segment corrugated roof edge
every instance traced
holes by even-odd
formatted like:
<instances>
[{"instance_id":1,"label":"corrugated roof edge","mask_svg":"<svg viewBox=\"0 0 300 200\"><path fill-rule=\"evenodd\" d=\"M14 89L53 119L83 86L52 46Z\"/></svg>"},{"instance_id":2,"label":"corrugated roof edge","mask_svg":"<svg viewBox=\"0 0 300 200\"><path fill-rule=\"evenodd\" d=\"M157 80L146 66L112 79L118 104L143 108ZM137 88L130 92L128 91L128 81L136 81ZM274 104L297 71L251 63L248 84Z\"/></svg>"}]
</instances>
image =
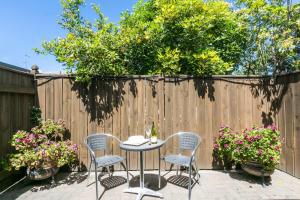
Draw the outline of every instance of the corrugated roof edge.
<instances>
[{"instance_id":1,"label":"corrugated roof edge","mask_svg":"<svg viewBox=\"0 0 300 200\"><path fill-rule=\"evenodd\" d=\"M0 68L10 71L18 73L26 74L30 75L34 75L30 73L30 70L23 68L15 66L10 64L4 63L0 61Z\"/></svg>"}]
</instances>

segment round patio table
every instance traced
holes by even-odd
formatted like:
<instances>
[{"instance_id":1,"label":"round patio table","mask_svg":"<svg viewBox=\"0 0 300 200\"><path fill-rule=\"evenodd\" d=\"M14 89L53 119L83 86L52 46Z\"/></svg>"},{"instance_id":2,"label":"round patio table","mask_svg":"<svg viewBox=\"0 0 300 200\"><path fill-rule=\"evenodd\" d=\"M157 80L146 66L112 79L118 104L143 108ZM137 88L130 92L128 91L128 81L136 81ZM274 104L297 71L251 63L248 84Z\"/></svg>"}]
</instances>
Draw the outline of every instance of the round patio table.
<instances>
[{"instance_id":1,"label":"round patio table","mask_svg":"<svg viewBox=\"0 0 300 200\"><path fill-rule=\"evenodd\" d=\"M140 187L136 187L125 189L124 192L129 193L133 193L137 194L136 200L141 200L144 195L151 196L153 196L163 198L162 194L160 193L144 187L144 172L143 157L143 153L144 151L148 151L156 149L158 149L159 158L159 172L158 177L159 175L158 182L158 187L160 188L161 181L160 170L160 149L163 145L165 141L158 139L156 144L152 144L149 142L146 143L138 146L132 145L128 145L121 143L120 146L121 149L126 151L126 163L127 161L127 151L132 151L139 152L140 156Z\"/></svg>"}]
</instances>

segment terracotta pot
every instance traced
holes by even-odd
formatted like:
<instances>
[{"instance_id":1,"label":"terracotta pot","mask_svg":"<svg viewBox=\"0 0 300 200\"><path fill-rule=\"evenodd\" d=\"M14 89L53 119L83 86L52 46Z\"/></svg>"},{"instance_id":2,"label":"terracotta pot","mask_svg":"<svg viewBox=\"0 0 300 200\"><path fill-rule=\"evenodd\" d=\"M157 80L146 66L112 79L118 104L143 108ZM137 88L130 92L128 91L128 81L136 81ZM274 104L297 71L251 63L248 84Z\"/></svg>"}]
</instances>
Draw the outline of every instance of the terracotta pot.
<instances>
[{"instance_id":1,"label":"terracotta pot","mask_svg":"<svg viewBox=\"0 0 300 200\"><path fill-rule=\"evenodd\" d=\"M241 165L241 168L246 172L252 175L257 176L264 176L266 177L272 175L274 172L274 170L263 170L263 166L260 164L256 162L248 162L246 163Z\"/></svg>"},{"instance_id":2,"label":"terracotta pot","mask_svg":"<svg viewBox=\"0 0 300 200\"><path fill-rule=\"evenodd\" d=\"M59 168L58 167L46 166L45 167L37 169L31 169L27 168L27 177L31 180L43 180L54 176L59 170Z\"/></svg>"}]
</instances>

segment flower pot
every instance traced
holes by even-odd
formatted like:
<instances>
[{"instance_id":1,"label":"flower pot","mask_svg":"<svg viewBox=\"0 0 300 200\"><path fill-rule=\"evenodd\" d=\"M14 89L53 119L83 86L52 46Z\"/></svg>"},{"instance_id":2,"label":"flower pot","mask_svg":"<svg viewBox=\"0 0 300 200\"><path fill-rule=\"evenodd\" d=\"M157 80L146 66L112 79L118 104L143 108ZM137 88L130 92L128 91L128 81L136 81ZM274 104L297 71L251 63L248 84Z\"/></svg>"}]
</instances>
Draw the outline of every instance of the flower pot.
<instances>
[{"instance_id":1,"label":"flower pot","mask_svg":"<svg viewBox=\"0 0 300 200\"><path fill-rule=\"evenodd\" d=\"M248 161L250 162L246 162L246 163L241 165L241 168L246 172L249 174L256 176L264 176L266 177L272 175L274 172L274 170L263 170L263 166L260 164L256 162L250 161L252 162Z\"/></svg>"},{"instance_id":2,"label":"flower pot","mask_svg":"<svg viewBox=\"0 0 300 200\"><path fill-rule=\"evenodd\" d=\"M43 180L54 176L59 170L59 168L57 167L48 166L44 167L36 169L31 169L27 168L27 177L31 180Z\"/></svg>"}]
</instances>

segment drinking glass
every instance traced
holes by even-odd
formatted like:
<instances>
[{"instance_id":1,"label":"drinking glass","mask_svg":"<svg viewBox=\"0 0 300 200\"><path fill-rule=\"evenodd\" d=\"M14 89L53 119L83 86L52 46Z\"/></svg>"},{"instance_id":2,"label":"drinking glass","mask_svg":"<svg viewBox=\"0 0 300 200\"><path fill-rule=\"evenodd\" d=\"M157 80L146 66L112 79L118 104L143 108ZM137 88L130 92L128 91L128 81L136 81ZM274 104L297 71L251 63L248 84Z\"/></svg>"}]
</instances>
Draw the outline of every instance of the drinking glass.
<instances>
[{"instance_id":1,"label":"drinking glass","mask_svg":"<svg viewBox=\"0 0 300 200\"><path fill-rule=\"evenodd\" d=\"M145 130L147 138L148 139L150 139L151 134L151 130L152 126L150 125L149 124L146 128L146 132Z\"/></svg>"}]
</instances>

